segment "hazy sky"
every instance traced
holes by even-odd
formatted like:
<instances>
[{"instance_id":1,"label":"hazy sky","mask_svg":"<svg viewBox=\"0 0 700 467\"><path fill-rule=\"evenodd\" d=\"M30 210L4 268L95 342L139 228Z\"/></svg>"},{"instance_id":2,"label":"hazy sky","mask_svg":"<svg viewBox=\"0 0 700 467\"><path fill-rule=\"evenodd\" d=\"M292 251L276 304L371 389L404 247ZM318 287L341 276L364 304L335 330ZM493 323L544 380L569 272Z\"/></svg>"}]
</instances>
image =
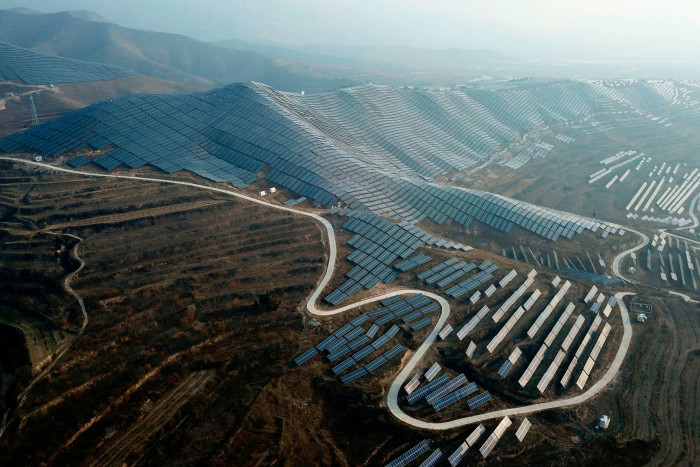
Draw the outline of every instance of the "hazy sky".
<instances>
[{"instance_id":1,"label":"hazy sky","mask_svg":"<svg viewBox=\"0 0 700 467\"><path fill-rule=\"evenodd\" d=\"M407 45L431 48L489 48L523 57L584 59L689 57L695 61L700 51L700 0L422 0L360 0L344 1L322 0L56 0L0 0L0 8L21 6L48 12L69 9L84 9L94 11L121 25L184 34L203 40L215 40L235 38L256 42L299 45L307 43Z\"/></svg>"}]
</instances>

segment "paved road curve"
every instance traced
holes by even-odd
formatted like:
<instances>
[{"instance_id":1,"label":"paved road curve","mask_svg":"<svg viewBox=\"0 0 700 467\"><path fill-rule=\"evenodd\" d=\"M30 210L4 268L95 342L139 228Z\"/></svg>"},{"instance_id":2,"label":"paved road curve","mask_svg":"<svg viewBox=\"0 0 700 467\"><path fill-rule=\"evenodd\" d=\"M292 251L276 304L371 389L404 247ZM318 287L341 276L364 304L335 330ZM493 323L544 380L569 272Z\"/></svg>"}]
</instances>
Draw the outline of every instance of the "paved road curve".
<instances>
[{"instance_id":1,"label":"paved road curve","mask_svg":"<svg viewBox=\"0 0 700 467\"><path fill-rule=\"evenodd\" d=\"M321 293L332 277L335 266L337 251L334 229L328 221L319 215L274 204L236 192L220 188L188 182L156 178L86 172L58 167L48 164L11 157L0 157L0 160L4 160L32 165L55 171L93 177L136 180L187 186L217 192L273 208L313 218L325 227L329 253L326 269L319 283L307 301L307 308L310 313L324 316L333 315L399 294L413 294L420 293L437 301L441 307L440 317L435 327L400 372L392 384L388 396L388 406L393 415L403 422L416 427L435 430L442 430L454 428L508 415L517 415L580 404L599 393L616 375L627 352L632 335L632 331L628 313L623 301L617 301L620 307L624 329L622 341L613 362L603 377L584 393L571 398L496 411L446 422L434 423L421 421L405 414L398 405L398 396L401 388L436 338L450 314L450 304L442 297L431 292L413 289L398 290L332 310L322 310L316 307L316 303ZM624 256L645 246L649 239L643 234L635 232L642 237L644 243L618 254L613 263L613 269L616 275L627 281L619 272L619 263ZM627 293L617 293L616 297L621 298Z\"/></svg>"}]
</instances>

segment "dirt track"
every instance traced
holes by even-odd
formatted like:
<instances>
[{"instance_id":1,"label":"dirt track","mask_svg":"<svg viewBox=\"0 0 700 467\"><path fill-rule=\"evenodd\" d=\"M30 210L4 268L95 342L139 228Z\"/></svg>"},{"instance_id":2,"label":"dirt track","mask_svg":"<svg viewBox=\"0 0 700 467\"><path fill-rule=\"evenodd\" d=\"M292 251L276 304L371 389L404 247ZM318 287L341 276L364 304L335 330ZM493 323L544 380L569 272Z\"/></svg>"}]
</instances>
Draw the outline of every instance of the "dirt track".
<instances>
[{"instance_id":1,"label":"dirt track","mask_svg":"<svg viewBox=\"0 0 700 467\"><path fill-rule=\"evenodd\" d=\"M141 450L149 439L163 427L167 421L171 419L178 410L182 407L214 377L213 372L208 369L190 374L178 387L162 398L158 402L147 414L133 425L130 430L107 448L91 465L102 466L120 466L124 464L131 453Z\"/></svg>"},{"instance_id":2,"label":"dirt track","mask_svg":"<svg viewBox=\"0 0 700 467\"><path fill-rule=\"evenodd\" d=\"M224 202L220 200L203 200L194 202L182 203L175 205L139 210L124 213L93 217L72 222L62 223L49 226L50 229L55 230L62 229L66 227L79 227L91 225L117 223L138 219L159 216L179 212L192 210L211 206Z\"/></svg>"}]
</instances>

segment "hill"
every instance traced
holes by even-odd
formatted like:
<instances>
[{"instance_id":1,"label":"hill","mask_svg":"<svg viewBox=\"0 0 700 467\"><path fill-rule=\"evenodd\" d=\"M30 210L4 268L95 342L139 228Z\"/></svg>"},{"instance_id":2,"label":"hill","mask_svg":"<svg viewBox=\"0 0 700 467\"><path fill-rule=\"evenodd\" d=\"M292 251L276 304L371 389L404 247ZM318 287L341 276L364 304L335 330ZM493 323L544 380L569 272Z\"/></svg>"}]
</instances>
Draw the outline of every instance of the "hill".
<instances>
[{"instance_id":1,"label":"hill","mask_svg":"<svg viewBox=\"0 0 700 467\"><path fill-rule=\"evenodd\" d=\"M29 126L31 122L31 111L29 95L32 95L40 122L46 122L83 108L92 104L125 95L139 93L159 94L199 90L206 90L208 87L168 81L139 74L134 74L124 77L107 81L95 81L76 83L64 83L53 85L28 85L12 82L0 83L0 136L13 133Z\"/></svg>"},{"instance_id":2,"label":"hill","mask_svg":"<svg viewBox=\"0 0 700 467\"><path fill-rule=\"evenodd\" d=\"M522 135L542 127L584 117L622 103L649 108L671 103L674 89L671 82L642 82L610 87L588 82L557 80L520 80L496 86L445 91L418 90L377 86L360 86L312 96L291 95L257 83L238 84L204 93L149 96L130 96L102 103L25 133L0 140L0 150L9 151L25 148L55 156L88 148L101 150L114 145L115 149L94 159L99 166L109 170L124 164L132 168L149 164L169 173L186 170L216 182L227 182L241 189L252 185L266 165L273 169L264 176L269 182L287 188L328 208L340 202L354 209L366 208L393 218L414 222L429 218L440 224L450 218L467 227L473 219L508 233L515 225L552 240L562 236L569 238L585 229L596 230L600 225L595 221L530 205L477 190L459 189L434 182L489 162L496 153L515 144L530 144ZM545 147L537 139L531 143L539 155Z\"/></svg>"},{"instance_id":3,"label":"hill","mask_svg":"<svg viewBox=\"0 0 700 467\"><path fill-rule=\"evenodd\" d=\"M26 84L72 83L92 81L107 81L134 74L134 72L115 66L49 55L6 43L0 41L0 80L18 80Z\"/></svg>"},{"instance_id":4,"label":"hill","mask_svg":"<svg viewBox=\"0 0 700 467\"><path fill-rule=\"evenodd\" d=\"M167 80L191 83L199 86L253 80L263 82L282 90L295 91L306 90L310 92L329 89L350 84L350 80L343 78L330 78L290 69L270 58L256 52L227 49L179 35L129 29L108 22L87 20L85 15L66 12L47 14L26 14L3 9L0 13L0 40L45 53L81 60L110 64L133 70L139 73Z\"/></svg>"}]
</instances>

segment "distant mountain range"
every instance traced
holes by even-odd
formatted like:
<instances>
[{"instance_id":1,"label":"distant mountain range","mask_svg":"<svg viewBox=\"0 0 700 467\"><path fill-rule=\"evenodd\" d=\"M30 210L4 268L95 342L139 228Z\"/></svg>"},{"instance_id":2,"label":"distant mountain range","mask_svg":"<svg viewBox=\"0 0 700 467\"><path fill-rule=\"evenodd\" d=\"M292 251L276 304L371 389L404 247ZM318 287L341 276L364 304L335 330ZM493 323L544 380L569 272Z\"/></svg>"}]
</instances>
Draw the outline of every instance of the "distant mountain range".
<instances>
[{"instance_id":1,"label":"distant mountain range","mask_svg":"<svg viewBox=\"0 0 700 467\"><path fill-rule=\"evenodd\" d=\"M441 72L462 72L482 67L493 67L499 64L516 62L516 59L491 50L439 49L431 49L397 46L357 46L314 44L286 47L253 43L238 39L214 42L214 44L234 49L249 50L272 56L351 68L369 69L409 73L424 72L428 73Z\"/></svg>"},{"instance_id":2,"label":"distant mountain range","mask_svg":"<svg viewBox=\"0 0 700 467\"><path fill-rule=\"evenodd\" d=\"M19 10L0 10L0 40L27 48L64 57L115 65L157 78L211 87L216 83L226 83L246 81L260 81L281 90L292 91L321 91L352 84L352 80L341 76L333 77L315 75L312 68L306 71L291 68L255 51L234 50L203 42L180 35L137 30L121 27L89 12L65 12L45 14L24 9Z\"/></svg>"}]
</instances>

